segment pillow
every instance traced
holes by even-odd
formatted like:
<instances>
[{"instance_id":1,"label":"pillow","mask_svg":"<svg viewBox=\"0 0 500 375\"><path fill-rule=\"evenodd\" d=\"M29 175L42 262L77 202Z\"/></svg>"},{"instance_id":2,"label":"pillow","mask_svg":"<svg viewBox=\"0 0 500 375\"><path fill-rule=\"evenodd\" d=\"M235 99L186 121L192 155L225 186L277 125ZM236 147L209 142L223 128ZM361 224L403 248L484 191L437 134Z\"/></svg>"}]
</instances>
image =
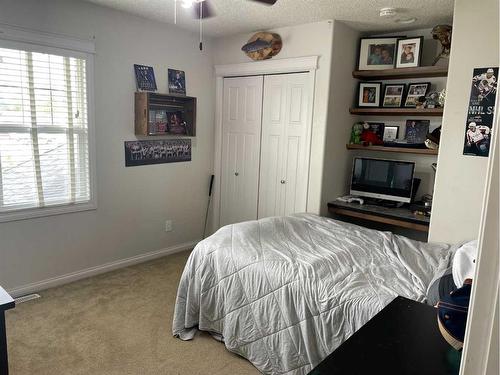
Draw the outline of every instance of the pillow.
<instances>
[{"instance_id":1,"label":"pillow","mask_svg":"<svg viewBox=\"0 0 500 375\"><path fill-rule=\"evenodd\" d=\"M473 279L474 277L476 261L478 249L478 241L474 240L464 244L457 250L454 256L453 261L452 269L453 277L454 282L457 288L462 287L466 279Z\"/></svg>"}]
</instances>

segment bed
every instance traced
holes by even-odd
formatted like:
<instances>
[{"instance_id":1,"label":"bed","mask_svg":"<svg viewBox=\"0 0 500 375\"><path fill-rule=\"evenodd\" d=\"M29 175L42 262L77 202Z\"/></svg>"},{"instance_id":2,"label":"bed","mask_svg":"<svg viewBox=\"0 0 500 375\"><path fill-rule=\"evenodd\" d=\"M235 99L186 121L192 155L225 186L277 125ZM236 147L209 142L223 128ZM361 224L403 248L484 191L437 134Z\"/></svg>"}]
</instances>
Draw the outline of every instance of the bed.
<instances>
[{"instance_id":1,"label":"bed","mask_svg":"<svg viewBox=\"0 0 500 375\"><path fill-rule=\"evenodd\" d=\"M300 214L292 216L268 218L225 226L197 245L189 257L179 284L173 323L173 335L183 340L193 339L197 330L207 331L224 343L228 350L246 358L263 374L306 374L351 335L398 295L419 301L425 300L427 287L436 274L441 273L448 267L454 250L453 246L418 242L387 232L373 230L309 214Z\"/></svg>"}]
</instances>

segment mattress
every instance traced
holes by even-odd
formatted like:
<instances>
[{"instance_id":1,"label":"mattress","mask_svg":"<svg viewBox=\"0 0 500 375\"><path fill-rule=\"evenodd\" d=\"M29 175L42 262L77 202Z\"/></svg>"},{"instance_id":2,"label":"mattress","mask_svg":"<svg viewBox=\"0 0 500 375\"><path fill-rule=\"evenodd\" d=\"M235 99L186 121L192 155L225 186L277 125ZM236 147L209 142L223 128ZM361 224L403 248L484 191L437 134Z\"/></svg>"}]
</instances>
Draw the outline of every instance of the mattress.
<instances>
[{"instance_id":1,"label":"mattress","mask_svg":"<svg viewBox=\"0 0 500 375\"><path fill-rule=\"evenodd\" d=\"M378 231L309 214L301 214L285 217L276 217L225 226L197 245L189 257L179 284L173 323L173 335L184 340L193 339L197 330L208 331L224 343L228 350L246 358L263 374L306 374L398 295L419 301L424 301L427 287L436 273L442 272L448 267L454 248L445 244L432 244L415 241L387 232Z\"/></svg>"}]
</instances>

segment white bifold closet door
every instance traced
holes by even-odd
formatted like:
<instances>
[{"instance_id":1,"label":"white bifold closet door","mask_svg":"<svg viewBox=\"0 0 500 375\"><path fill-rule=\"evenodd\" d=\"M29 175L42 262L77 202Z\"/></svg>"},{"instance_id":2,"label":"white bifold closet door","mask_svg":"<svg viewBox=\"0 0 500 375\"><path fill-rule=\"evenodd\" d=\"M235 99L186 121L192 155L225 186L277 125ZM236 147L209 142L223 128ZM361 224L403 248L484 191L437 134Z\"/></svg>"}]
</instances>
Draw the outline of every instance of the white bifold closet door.
<instances>
[{"instance_id":1,"label":"white bifold closet door","mask_svg":"<svg viewBox=\"0 0 500 375\"><path fill-rule=\"evenodd\" d=\"M264 76L264 86L261 147L258 218L273 216L281 216L299 212L305 212L307 207L308 179L310 144L311 122L310 114L312 101L308 73L298 73Z\"/></svg>"},{"instance_id":2,"label":"white bifold closet door","mask_svg":"<svg viewBox=\"0 0 500 375\"><path fill-rule=\"evenodd\" d=\"M220 226L248 220L257 219L261 130L262 110L263 76L225 78L223 94L222 135L221 201L220 210Z\"/></svg>"}]
</instances>

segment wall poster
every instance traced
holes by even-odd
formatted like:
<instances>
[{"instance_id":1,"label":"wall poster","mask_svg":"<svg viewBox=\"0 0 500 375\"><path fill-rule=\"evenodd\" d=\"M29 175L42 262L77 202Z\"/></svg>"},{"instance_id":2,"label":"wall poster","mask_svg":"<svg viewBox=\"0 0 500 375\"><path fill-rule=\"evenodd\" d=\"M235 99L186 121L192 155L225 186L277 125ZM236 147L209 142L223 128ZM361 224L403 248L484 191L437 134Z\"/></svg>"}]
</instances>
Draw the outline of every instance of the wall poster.
<instances>
[{"instance_id":1,"label":"wall poster","mask_svg":"<svg viewBox=\"0 0 500 375\"><path fill-rule=\"evenodd\" d=\"M166 163L191 161L191 139L167 139L165 140L150 140L144 141L140 140L134 141L124 141L125 151L125 161L126 167Z\"/></svg>"},{"instance_id":2,"label":"wall poster","mask_svg":"<svg viewBox=\"0 0 500 375\"><path fill-rule=\"evenodd\" d=\"M473 70L472 84L466 124L464 146L463 154L467 155L488 157L489 153L495 107L497 88L498 67L495 68L490 67L486 68L477 68Z\"/></svg>"}]
</instances>

